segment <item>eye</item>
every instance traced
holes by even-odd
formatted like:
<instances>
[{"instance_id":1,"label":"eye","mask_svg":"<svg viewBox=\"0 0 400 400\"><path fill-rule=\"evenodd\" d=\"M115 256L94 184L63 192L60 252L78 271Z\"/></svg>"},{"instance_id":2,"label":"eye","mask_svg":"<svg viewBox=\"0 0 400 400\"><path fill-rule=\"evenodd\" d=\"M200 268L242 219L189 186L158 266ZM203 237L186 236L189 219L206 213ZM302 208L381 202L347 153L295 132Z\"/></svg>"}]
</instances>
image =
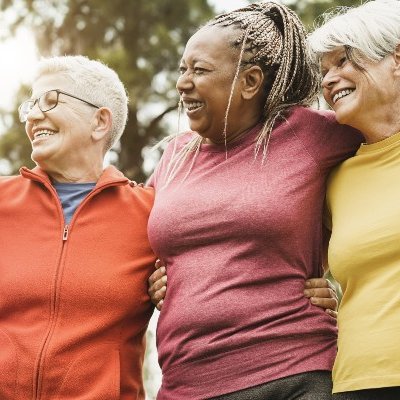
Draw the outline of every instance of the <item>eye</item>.
<instances>
[{"instance_id":1,"label":"eye","mask_svg":"<svg viewBox=\"0 0 400 400\"><path fill-rule=\"evenodd\" d=\"M182 66L181 65L178 69L178 70L181 76L182 75L187 71L187 68Z\"/></svg>"},{"instance_id":2,"label":"eye","mask_svg":"<svg viewBox=\"0 0 400 400\"><path fill-rule=\"evenodd\" d=\"M197 67L194 68L194 72L196 75L200 75L205 73L207 71L203 68Z\"/></svg>"},{"instance_id":3,"label":"eye","mask_svg":"<svg viewBox=\"0 0 400 400\"><path fill-rule=\"evenodd\" d=\"M57 104L57 92L55 91L51 91L44 93L39 99L40 107L41 105L42 110L54 108Z\"/></svg>"},{"instance_id":4,"label":"eye","mask_svg":"<svg viewBox=\"0 0 400 400\"><path fill-rule=\"evenodd\" d=\"M338 64L340 65L338 66L343 66L346 62L348 60L347 56L342 56L344 57L341 57Z\"/></svg>"}]
</instances>

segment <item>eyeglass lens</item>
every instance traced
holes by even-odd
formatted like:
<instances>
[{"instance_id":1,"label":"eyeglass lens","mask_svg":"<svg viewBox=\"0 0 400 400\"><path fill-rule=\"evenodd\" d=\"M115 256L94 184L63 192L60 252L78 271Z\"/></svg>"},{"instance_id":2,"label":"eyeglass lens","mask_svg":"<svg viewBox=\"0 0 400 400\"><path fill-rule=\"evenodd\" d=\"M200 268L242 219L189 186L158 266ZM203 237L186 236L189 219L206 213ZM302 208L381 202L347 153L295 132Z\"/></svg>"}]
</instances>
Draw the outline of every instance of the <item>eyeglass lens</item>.
<instances>
[{"instance_id":1,"label":"eyeglass lens","mask_svg":"<svg viewBox=\"0 0 400 400\"><path fill-rule=\"evenodd\" d=\"M58 93L55 89L42 94L38 99L25 101L21 106L19 111L20 117L21 122L26 122L27 116L34 106L38 102L39 109L43 112L49 111L57 106L58 102Z\"/></svg>"}]
</instances>

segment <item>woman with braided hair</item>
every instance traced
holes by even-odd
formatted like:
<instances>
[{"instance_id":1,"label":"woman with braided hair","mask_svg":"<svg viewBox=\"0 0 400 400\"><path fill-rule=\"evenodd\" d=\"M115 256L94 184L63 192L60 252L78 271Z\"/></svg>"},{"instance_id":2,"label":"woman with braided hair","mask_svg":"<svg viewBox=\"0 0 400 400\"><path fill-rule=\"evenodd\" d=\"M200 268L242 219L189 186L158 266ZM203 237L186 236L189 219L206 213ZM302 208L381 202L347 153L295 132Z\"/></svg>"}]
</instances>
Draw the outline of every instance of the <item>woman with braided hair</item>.
<instances>
[{"instance_id":1,"label":"woman with braided hair","mask_svg":"<svg viewBox=\"0 0 400 400\"><path fill-rule=\"evenodd\" d=\"M323 400L331 398L331 369L336 351L336 322L324 309L313 306L304 295L304 286L307 279L321 276L324 238L322 219L326 177L333 167L354 153L360 142L358 132L336 123L333 113L308 109L318 92L317 73L306 50L304 29L296 15L285 6L268 0L216 17L194 34L187 43L181 62L177 87L192 130L172 139L150 181L157 193L148 228L151 245L167 266L168 288L157 329L157 343L163 380L157 400L241 399L262 400Z\"/></svg>"}]
</instances>

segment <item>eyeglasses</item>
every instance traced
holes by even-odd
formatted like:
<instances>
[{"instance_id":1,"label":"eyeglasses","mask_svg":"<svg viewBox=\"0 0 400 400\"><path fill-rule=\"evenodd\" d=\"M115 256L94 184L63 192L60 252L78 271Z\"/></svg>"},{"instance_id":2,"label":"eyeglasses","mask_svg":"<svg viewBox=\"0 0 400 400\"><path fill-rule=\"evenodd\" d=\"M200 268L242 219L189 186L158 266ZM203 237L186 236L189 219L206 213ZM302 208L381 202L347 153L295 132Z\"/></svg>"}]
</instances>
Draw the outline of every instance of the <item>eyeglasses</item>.
<instances>
[{"instance_id":1,"label":"eyeglasses","mask_svg":"<svg viewBox=\"0 0 400 400\"><path fill-rule=\"evenodd\" d=\"M91 106L96 108L100 108L100 107L87 101L68 93L56 89L45 92L36 99L33 99L25 101L20 105L18 109L20 122L25 123L27 120L28 115L35 105L37 103L40 110L44 113L53 109L58 105L59 95L62 94L74 98L83 102Z\"/></svg>"}]
</instances>

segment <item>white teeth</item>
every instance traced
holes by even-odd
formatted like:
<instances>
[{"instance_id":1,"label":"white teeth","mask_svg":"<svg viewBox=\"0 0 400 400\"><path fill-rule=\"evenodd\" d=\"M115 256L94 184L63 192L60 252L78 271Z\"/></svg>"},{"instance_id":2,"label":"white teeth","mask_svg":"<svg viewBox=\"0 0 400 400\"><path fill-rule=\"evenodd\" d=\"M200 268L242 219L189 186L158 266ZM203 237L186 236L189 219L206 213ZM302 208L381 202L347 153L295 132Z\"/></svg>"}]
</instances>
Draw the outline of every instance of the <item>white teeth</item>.
<instances>
[{"instance_id":1,"label":"white teeth","mask_svg":"<svg viewBox=\"0 0 400 400\"><path fill-rule=\"evenodd\" d=\"M36 139L42 137L50 136L55 134L56 132L44 129L44 130L37 131L34 135L35 140Z\"/></svg>"},{"instance_id":2,"label":"white teeth","mask_svg":"<svg viewBox=\"0 0 400 400\"><path fill-rule=\"evenodd\" d=\"M334 104L340 99L348 95L354 91L354 89L346 89L337 93L333 98L333 102Z\"/></svg>"},{"instance_id":3,"label":"white teeth","mask_svg":"<svg viewBox=\"0 0 400 400\"><path fill-rule=\"evenodd\" d=\"M200 102L192 102L190 103L185 103L185 106L188 111L192 111L199 108L204 104Z\"/></svg>"}]
</instances>

